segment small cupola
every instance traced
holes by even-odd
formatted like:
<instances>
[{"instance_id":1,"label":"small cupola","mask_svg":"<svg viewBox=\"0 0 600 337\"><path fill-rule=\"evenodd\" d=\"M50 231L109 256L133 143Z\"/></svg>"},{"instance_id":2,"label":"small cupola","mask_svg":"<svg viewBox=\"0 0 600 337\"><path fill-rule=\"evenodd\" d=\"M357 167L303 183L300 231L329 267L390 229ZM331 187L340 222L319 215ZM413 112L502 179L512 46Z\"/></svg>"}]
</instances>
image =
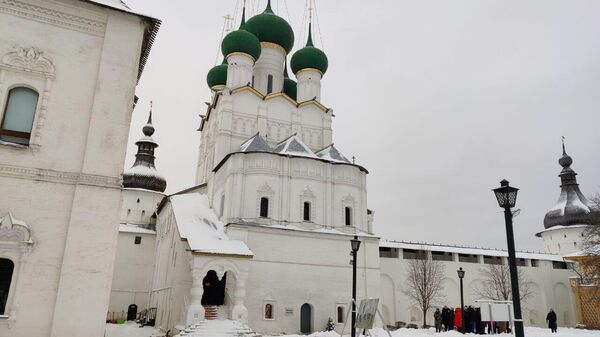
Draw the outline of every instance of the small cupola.
<instances>
[{"instance_id":1,"label":"small cupola","mask_svg":"<svg viewBox=\"0 0 600 337\"><path fill-rule=\"evenodd\" d=\"M227 78L227 72L228 66L225 58L222 63L210 69L207 75L207 83L210 89L214 91L224 88L226 84Z\"/></svg>"},{"instance_id":2,"label":"small cupola","mask_svg":"<svg viewBox=\"0 0 600 337\"><path fill-rule=\"evenodd\" d=\"M285 20L274 13L272 9L270 0L268 0L267 6L264 12L249 19L246 25L246 30L256 36L261 43L264 42L276 44L284 49L288 53L292 50L294 43L294 33L289 23Z\"/></svg>"},{"instance_id":3,"label":"small cupola","mask_svg":"<svg viewBox=\"0 0 600 337\"><path fill-rule=\"evenodd\" d=\"M228 34L223 40L221 46L221 50L225 58L234 53L241 53L249 55L255 61L258 59L261 53L261 48L259 39L253 34L246 29L245 12L245 7L243 7L241 23L239 29Z\"/></svg>"},{"instance_id":4,"label":"small cupola","mask_svg":"<svg viewBox=\"0 0 600 337\"><path fill-rule=\"evenodd\" d=\"M154 152L159 145L151 138L155 131L152 121L152 109L151 107L147 123L142 129L144 136L136 142L138 150L134 164L132 167L124 171L123 176L123 188L138 188L160 192L164 192L166 188L166 181L164 177L157 172L154 162L155 160Z\"/></svg>"},{"instance_id":5,"label":"small cupola","mask_svg":"<svg viewBox=\"0 0 600 337\"><path fill-rule=\"evenodd\" d=\"M300 49L293 54L291 61L291 68L294 74L306 69L317 69L321 74L322 77L328 69L328 60L326 54L321 50L313 46L311 30L313 23L309 23L308 37L306 45L304 48Z\"/></svg>"},{"instance_id":6,"label":"small cupola","mask_svg":"<svg viewBox=\"0 0 600 337\"><path fill-rule=\"evenodd\" d=\"M573 160L566 152L564 142L562 147L563 153L558 161L562 169L559 175L561 182L561 191L556 205L547 212L544 218L544 227L547 229L557 226L587 225L592 224L592 220L595 214L600 215L600 210L595 210L587 199L580 190L576 177L577 174L571 167Z\"/></svg>"}]
</instances>

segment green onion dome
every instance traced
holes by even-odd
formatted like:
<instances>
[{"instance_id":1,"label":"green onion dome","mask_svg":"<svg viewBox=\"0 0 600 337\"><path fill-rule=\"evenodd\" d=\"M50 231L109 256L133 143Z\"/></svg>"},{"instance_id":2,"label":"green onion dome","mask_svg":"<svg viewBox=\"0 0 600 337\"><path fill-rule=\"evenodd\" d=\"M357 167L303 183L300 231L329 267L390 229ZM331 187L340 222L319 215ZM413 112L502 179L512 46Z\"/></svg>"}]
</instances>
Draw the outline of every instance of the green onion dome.
<instances>
[{"instance_id":1,"label":"green onion dome","mask_svg":"<svg viewBox=\"0 0 600 337\"><path fill-rule=\"evenodd\" d=\"M232 53L238 52L248 54L256 60L260 57L261 49L260 42L256 36L246 30L245 13L245 7L243 11L241 23L239 29L228 34L223 40L221 44L221 50L224 56L226 57Z\"/></svg>"},{"instance_id":2,"label":"green onion dome","mask_svg":"<svg viewBox=\"0 0 600 337\"><path fill-rule=\"evenodd\" d=\"M304 48L300 49L294 53L291 59L291 68L295 75L302 69L313 68L318 70L324 75L327 70L328 66L328 61L327 57L323 51L317 48L313 45L311 34L311 24L309 24L309 33L307 43Z\"/></svg>"},{"instance_id":3,"label":"green onion dome","mask_svg":"<svg viewBox=\"0 0 600 337\"><path fill-rule=\"evenodd\" d=\"M227 69L228 65L225 59L224 59L222 64L218 65L214 67L208 72L207 77L207 81L208 87L212 89L218 86L225 86L227 78Z\"/></svg>"},{"instance_id":4,"label":"green onion dome","mask_svg":"<svg viewBox=\"0 0 600 337\"><path fill-rule=\"evenodd\" d=\"M246 30L256 36L260 42L268 42L276 44L282 47L288 53L292 50L294 43L294 34L292 29L288 22L287 22L282 18L276 15L271 9L270 0L269 0L266 8L264 12L249 19L246 25Z\"/></svg>"},{"instance_id":5,"label":"green onion dome","mask_svg":"<svg viewBox=\"0 0 600 337\"><path fill-rule=\"evenodd\" d=\"M287 63L285 66L284 74L284 78L283 91L286 95L295 100L297 99L297 82L289 78L287 70Z\"/></svg>"}]
</instances>

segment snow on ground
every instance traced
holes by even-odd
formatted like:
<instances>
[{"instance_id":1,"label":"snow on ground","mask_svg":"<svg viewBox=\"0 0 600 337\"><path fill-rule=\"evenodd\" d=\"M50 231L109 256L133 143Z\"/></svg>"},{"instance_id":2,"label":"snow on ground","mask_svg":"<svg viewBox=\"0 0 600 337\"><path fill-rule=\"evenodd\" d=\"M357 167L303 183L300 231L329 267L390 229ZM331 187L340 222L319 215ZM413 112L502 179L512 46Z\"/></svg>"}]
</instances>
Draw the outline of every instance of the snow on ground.
<instances>
[{"instance_id":1,"label":"snow on ground","mask_svg":"<svg viewBox=\"0 0 600 337\"><path fill-rule=\"evenodd\" d=\"M147 327L140 328L139 325L133 322L127 322L124 324L106 324L106 328L105 337L152 337L165 336L165 333L161 332L160 330L153 327L145 326Z\"/></svg>"},{"instance_id":2,"label":"snow on ground","mask_svg":"<svg viewBox=\"0 0 600 337\"><path fill-rule=\"evenodd\" d=\"M553 334L549 329L545 329L533 327L525 327L525 337L600 337L600 330L587 330L568 328L559 328L557 333ZM462 337L463 335L455 331L436 333L434 329L406 329L402 328L391 332L392 337ZM293 335L277 336L280 337L340 337L336 332L319 332L307 336ZM388 334L382 329L375 329L370 332L373 337L388 337ZM492 336L490 335L481 335L467 334L466 337L470 336L474 337L479 336ZM499 337L509 337L514 335L506 334L500 334ZM274 336L263 336L266 337L276 337ZM350 335L343 335L346 337Z\"/></svg>"}]
</instances>

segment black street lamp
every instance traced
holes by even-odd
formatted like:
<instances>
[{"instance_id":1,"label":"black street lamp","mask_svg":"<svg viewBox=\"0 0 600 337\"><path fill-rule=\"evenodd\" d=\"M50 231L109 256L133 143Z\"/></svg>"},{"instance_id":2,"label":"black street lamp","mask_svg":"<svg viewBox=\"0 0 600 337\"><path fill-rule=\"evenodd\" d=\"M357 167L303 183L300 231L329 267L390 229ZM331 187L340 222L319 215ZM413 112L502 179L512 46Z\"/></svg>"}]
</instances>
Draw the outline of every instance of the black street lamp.
<instances>
[{"instance_id":1,"label":"black street lamp","mask_svg":"<svg viewBox=\"0 0 600 337\"><path fill-rule=\"evenodd\" d=\"M520 297L518 281L518 276L515 253L514 238L512 222L513 215L510 208L515 207L518 189L510 186L507 180L500 181L501 187L497 188L493 190L497 199L499 206L504 209L507 239L508 249L508 258L511 281L512 296L514 311L514 319L515 337L524 337L523 321L521 312Z\"/></svg>"},{"instance_id":2,"label":"black street lamp","mask_svg":"<svg viewBox=\"0 0 600 337\"><path fill-rule=\"evenodd\" d=\"M351 247L352 251L351 253L353 257L352 263L353 269L352 293L352 307L351 330L351 337L355 337L356 335L355 325L356 319L356 278L357 270L356 272L357 260L357 253L360 247L361 241L359 241L357 236L354 236L354 239L351 240Z\"/></svg>"},{"instance_id":3,"label":"black street lamp","mask_svg":"<svg viewBox=\"0 0 600 337\"><path fill-rule=\"evenodd\" d=\"M465 275L465 272L461 266L457 271L458 276L460 281L460 288L461 308L461 331L464 335L465 333L465 323L464 306L463 285L463 279Z\"/></svg>"}]
</instances>

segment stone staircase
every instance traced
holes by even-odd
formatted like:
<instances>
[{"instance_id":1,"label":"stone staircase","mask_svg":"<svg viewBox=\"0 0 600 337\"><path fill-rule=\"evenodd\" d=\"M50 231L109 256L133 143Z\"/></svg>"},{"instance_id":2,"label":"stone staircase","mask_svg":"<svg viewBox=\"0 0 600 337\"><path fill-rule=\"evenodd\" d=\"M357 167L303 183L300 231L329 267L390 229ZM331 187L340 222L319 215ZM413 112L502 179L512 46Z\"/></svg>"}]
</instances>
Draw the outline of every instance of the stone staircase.
<instances>
[{"instance_id":1,"label":"stone staircase","mask_svg":"<svg viewBox=\"0 0 600 337\"><path fill-rule=\"evenodd\" d=\"M246 325L238 321L214 318L209 320L208 318L198 324L190 326L185 329L176 336L185 337L262 337L261 335L254 332ZM214 311L218 312L216 306Z\"/></svg>"},{"instance_id":2,"label":"stone staircase","mask_svg":"<svg viewBox=\"0 0 600 337\"><path fill-rule=\"evenodd\" d=\"M225 320L229 318L228 315L228 308L229 307L225 306L204 305L205 313L205 320Z\"/></svg>"}]
</instances>

